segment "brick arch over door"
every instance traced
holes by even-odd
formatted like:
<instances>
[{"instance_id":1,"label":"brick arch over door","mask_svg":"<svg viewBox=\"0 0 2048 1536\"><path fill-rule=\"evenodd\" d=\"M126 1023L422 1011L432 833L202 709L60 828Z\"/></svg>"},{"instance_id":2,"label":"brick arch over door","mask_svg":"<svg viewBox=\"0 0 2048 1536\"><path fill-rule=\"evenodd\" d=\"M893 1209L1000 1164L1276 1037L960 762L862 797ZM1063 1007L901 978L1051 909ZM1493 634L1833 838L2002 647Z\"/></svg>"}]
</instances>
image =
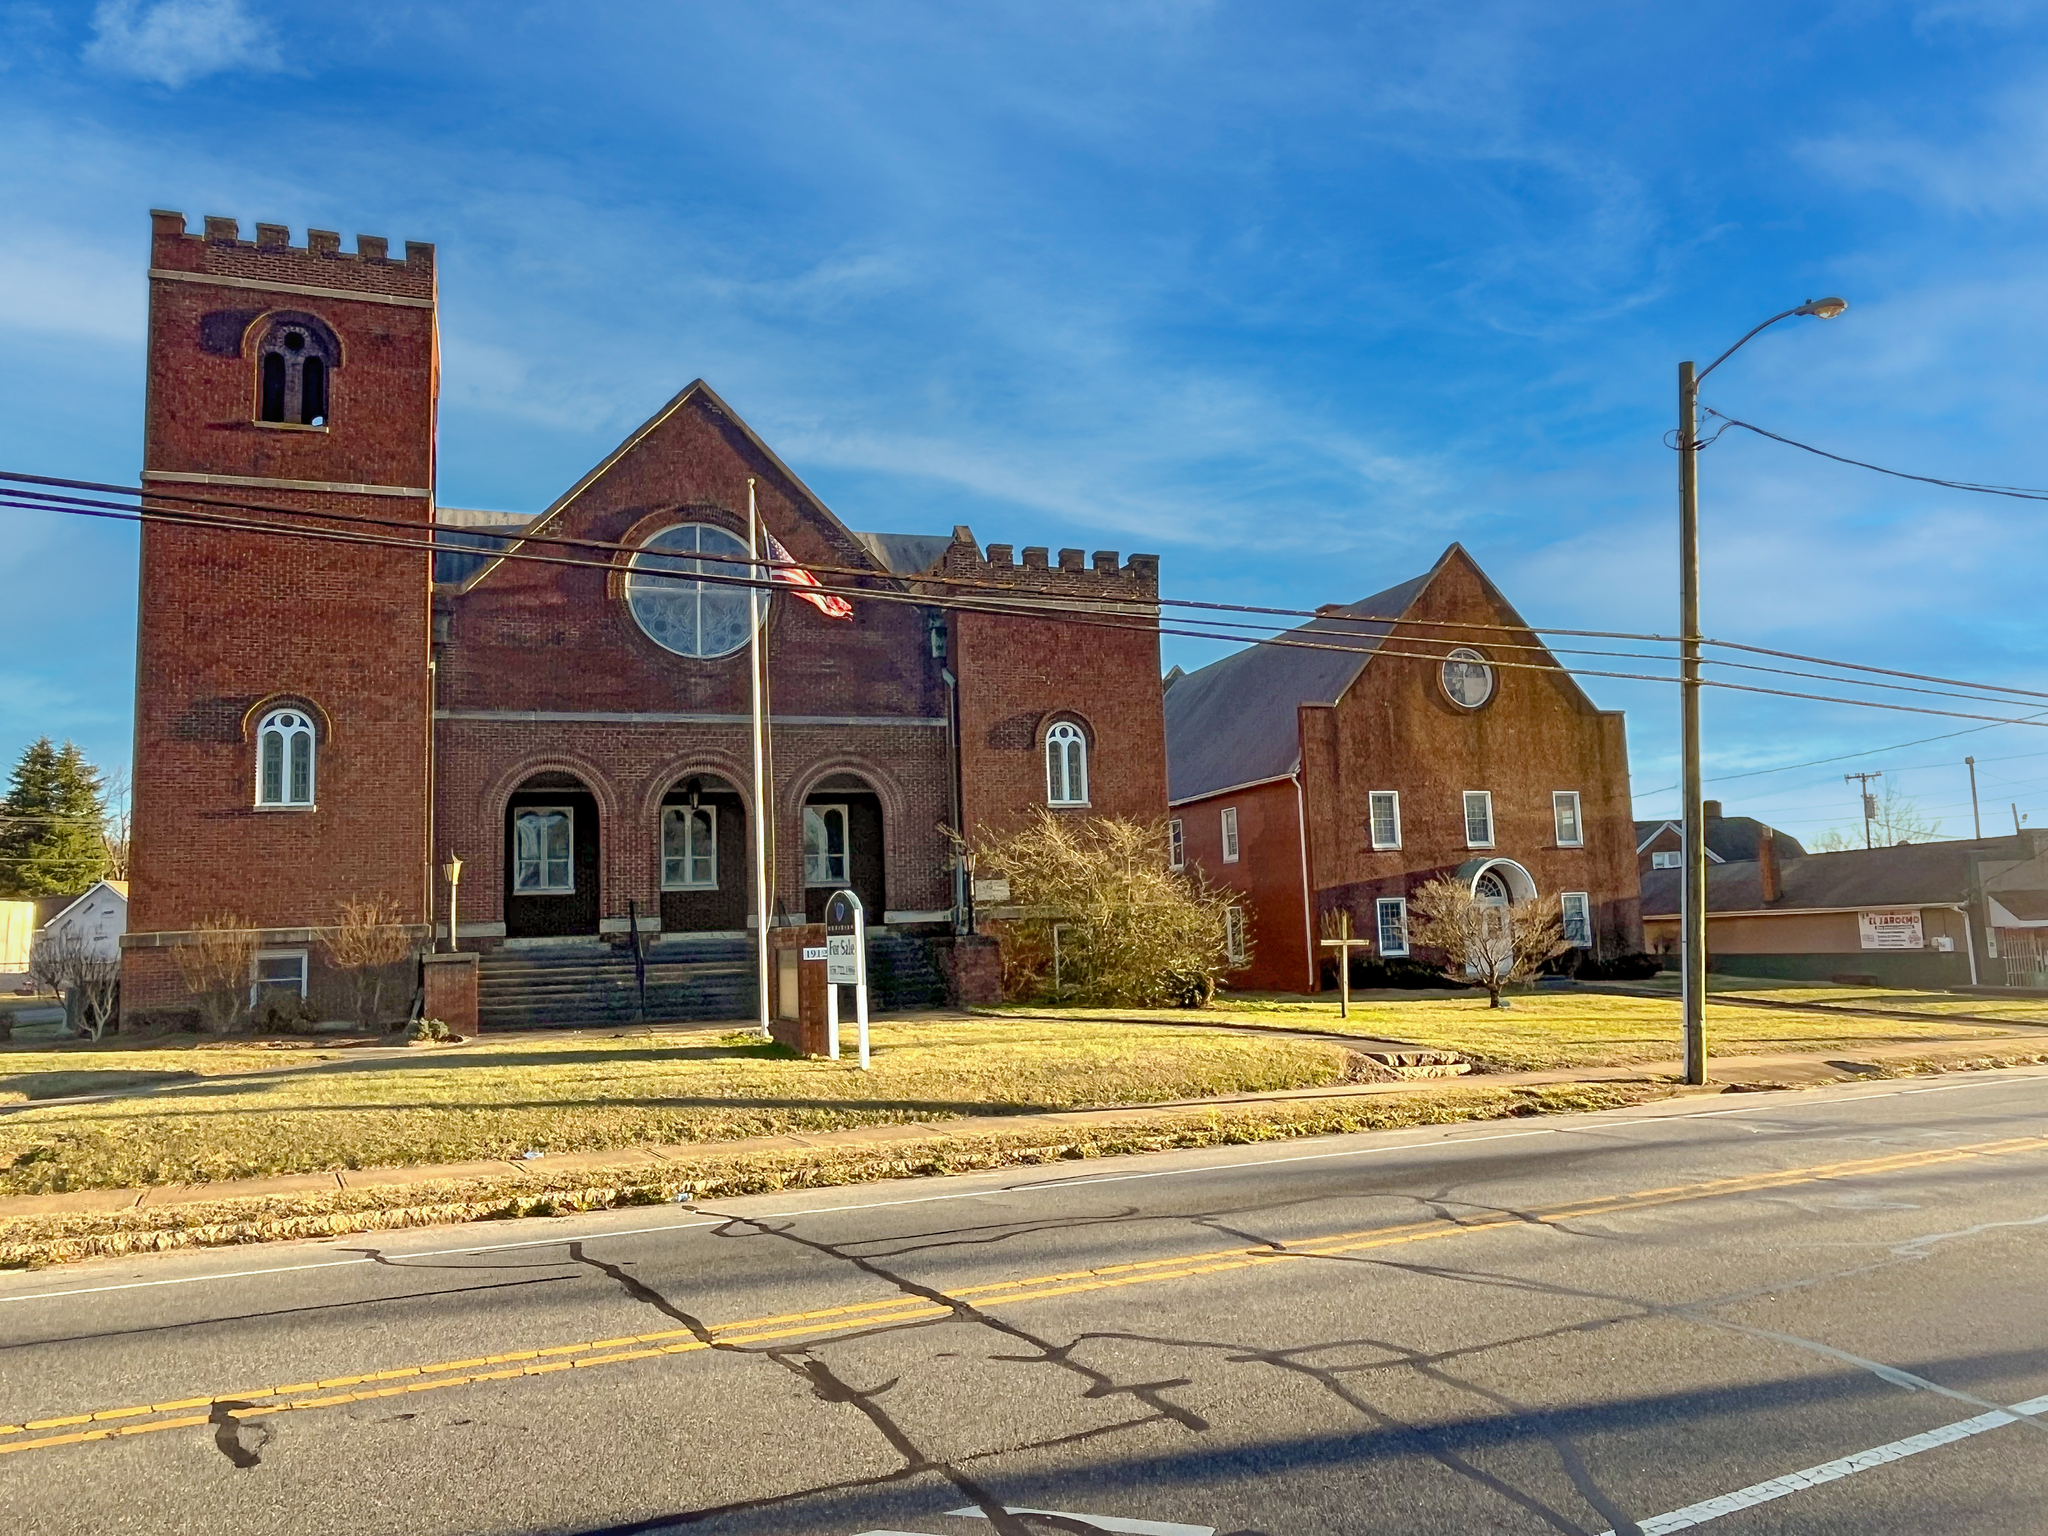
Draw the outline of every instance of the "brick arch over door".
<instances>
[{"instance_id":1,"label":"brick arch over door","mask_svg":"<svg viewBox=\"0 0 2048 1536\"><path fill-rule=\"evenodd\" d=\"M564 773L575 777L595 801L599 817L597 876L600 914L608 916L614 903L610 899L614 879L612 834L620 809L619 797L609 777L595 762L576 754L557 751L533 754L499 773L484 786L477 797L478 826L503 829L509 813L511 799L525 781L542 773ZM492 835L486 841L487 868L464 871L464 887L500 892L505 889L507 874L503 836Z\"/></svg>"},{"instance_id":2,"label":"brick arch over door","mask_svg":"<svg viewBox=\"0 0 2048 1536\"><path fill-rule=\"evenodd\" d=\"M882 884L885 893L910 888L909 872L903 863L908 840L904 835L908 801L900 782L891 771L875 759L862 754L840 753L810 763L797 781L780 821L794 836L786 845L790 853L779 860L788 880L793 869L794 891L801 895L805 889L802 856L802 807L815 794L830 794L817 788L823 781L837 774L850 774L864 781L879 803L882 841ZM879 911L869 918L878 923L884 919Z\"/></svg>"},{"instance_id":3,"label":"brick arch over door","mask_svg":"<svg viewBox=\"0 0 2048 1536\"><path fill-rule=\"evenodd\" d=\"M648 839L645 846L629 842L621 846L644 846L662 932L743 931L753 907L753 879L751 766L730 753L701 746L670 758L649 775L641 791L639 814ZM669 889L665 881L662 820L669 797L692 778L715 777L730 786L729 791L713 792L713 804L717 806L716 884L708 888Z\"/></svg>"}]
</instances>

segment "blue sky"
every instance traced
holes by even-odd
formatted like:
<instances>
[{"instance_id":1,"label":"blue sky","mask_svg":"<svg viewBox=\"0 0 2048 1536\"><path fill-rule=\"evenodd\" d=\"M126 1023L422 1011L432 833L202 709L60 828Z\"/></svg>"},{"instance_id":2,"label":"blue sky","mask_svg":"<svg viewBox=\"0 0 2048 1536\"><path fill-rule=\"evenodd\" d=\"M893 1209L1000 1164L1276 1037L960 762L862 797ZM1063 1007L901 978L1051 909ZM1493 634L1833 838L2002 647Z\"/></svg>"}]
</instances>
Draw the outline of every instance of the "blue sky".
<instances>
[{"instance_id":1,"label":"blue sky","mask_svg":"<svg viewBox=\"0 0 2048 1536\"><path fill-rule=\"evenodd\" d=\"M964 521L985 541L1158 551L1170 595L1300 605L1357 598L1413 574L1461 539L1535 622L1666 633L1675 625L1674 369L1810 295L1846 294L1849 315L1767 332L1709 382L1709 404L1842 453L1943 476L2040 486L2048 329L2048 8L2019 1L1727 5L1178 3L414 5L247 6L240 0L0 4L0 467L131 482L139 467L147 208L213 213L438 244L445 362L440 495L447 504L536 511L692 376L705 376L854 527L942 532ZM1735 433L1702 457L1706 631L1732 639L2027 687L2044 687L2042 507L1887 481ZM46 731L117 767L127 758L133 658L134 542L129 530L0 511L0 755ZM1843 769L1880 767L1958 835L1970 830L1963 752L1979 756L1989 829L2010 824L2008 801L2048 823L2048 730L2010 728L1708 787L1799 836L1851 817ZM1908 742L1964 723L1710 692L1706 712L1710 778ZM1593 681L1599 702L1627 709L1641 815L1675 810L1675 697L1665 686ZM1197 666L1219 648L1170 640L1167 659Z\"/></svg>"}]
</instances>

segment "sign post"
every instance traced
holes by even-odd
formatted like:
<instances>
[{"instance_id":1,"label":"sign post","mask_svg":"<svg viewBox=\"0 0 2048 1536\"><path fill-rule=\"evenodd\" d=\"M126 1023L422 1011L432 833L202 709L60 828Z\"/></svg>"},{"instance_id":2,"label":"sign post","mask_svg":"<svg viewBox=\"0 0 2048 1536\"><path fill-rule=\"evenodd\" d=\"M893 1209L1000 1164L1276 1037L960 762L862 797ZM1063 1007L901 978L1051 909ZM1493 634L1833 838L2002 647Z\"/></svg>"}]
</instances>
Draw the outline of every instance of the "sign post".
<instances>
[{"instance_id":1,"label":"sign post","mask_svg":"<svg viewBox=\"0 0 2048 1536\"><path fill-rule=\"evenodd\" d=\"M850 890L835 891L825 907L828 1057L839 1059L837 989L843 984L854 985L860 1070L869 1070L870 1062L864 909L858 895Z\"/></svg>"}]
</instances>

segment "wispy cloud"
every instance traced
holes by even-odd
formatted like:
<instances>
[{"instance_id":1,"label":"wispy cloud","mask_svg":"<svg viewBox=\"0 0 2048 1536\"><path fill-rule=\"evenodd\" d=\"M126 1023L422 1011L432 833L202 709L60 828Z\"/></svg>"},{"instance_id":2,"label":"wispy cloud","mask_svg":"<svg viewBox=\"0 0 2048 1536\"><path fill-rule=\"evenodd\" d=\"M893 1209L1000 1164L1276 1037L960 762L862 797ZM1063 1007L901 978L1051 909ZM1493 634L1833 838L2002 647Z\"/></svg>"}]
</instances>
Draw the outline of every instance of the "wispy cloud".
<instances>
[{"instance_id":1,"label":"wispy cloud","mask_svg":"<svg viewBox=\"0 0 2048 1536\"><path fill-rule=\"evenodd\" d=\"M281 55L267 25L247 13L241 0L103 0L94 13L94 36L85 50L88 63L174 88L232 68L267 73L281 68Z\"/></svg>"}]
</instances>

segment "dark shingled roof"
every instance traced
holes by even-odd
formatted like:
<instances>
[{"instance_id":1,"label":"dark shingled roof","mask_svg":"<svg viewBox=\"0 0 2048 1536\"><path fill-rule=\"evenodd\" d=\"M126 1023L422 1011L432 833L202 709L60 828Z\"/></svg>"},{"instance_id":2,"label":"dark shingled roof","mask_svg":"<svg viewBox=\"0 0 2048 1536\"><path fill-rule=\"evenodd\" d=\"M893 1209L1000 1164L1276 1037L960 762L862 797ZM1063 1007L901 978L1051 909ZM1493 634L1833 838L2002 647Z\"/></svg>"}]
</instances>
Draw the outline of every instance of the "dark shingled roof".
<instances>
[{"instance_id":1,"label":"dark shingled roof","mask_svg":"<svg viewBox=\"0 0 2048 1536\"><path fill-rule=\"evenodd\" d=\"M954 540L949 536L870 532L861 532L854 535L891 574L902 576L922 575L929 572L942 560Z\"/></svg>"},{"instance_id":2,"label":"dark shingled roof","mask_svg":"<svg viewBox=\"0 0 2048 1536\"><path fill-rule=\"evenodd\" d=\"M1399 619L1429 582L1433 570L1288 631L1288 637L1328 638L1349 648L1325 651L1267 644L1253 645L1175 680L1165 694L1170 800L1181 801L1292 773L1299 760L1298 707L1306 703L1334 703L1355 678L1392 625L1359 624L1357 618Z\"/></svg>"},{"instance_id":3,"label":"dark shingled roof","mask_svg":"<svg viewBox=\"0 0 2048 1536\"><path fill-rule=\"evenodd\" d=\"M438 584L461 582L482 568L491 558L509 548L514 537L533 520L520 514L479 510L436 507L435 542L443 547L435 552L433 580ZM444 547L457 544L479 552L471 555Z\"/></svg>"},{"instance_id":4,"label":"dark shingled roof","mask_svg":"<svg viewBox=\"0 0 2048 1536\"><path fill-rule=\"evenodd\" d=\"M1752 861L1758 858L1762 830L1767 824L1748 816L1724 816L1707 820L1706 844L1712 852L1724 861ZM1781 830L1774 833L1779 859L1806 857L1808 851L1794 838ZM1679 818L1664 818L1634 822L1638 847L1653 833L1668 822L1675 825Z\"/></svg>"},{"instance_id":5,"label":"dark shingled roof","mask_svg":"<svg viewBox=\"0 0 2048 1536\"><path fill-rule=\"evenodd\" d=\"M1781 897L1768 904L1770 910L1835 909L1956 903L1968 900L1973 853L1980 859L2026 859L2032 856L2020 839L2010 838L1947 841L1807 855L1780 864ZM1708 866L1708 911L1765 911L1761 893L1760 865L1752 860ZM1643 916L1671 917L1679 912L1681 870L1659 868L1641 877Z\"/></svg>"}]
</instances>

